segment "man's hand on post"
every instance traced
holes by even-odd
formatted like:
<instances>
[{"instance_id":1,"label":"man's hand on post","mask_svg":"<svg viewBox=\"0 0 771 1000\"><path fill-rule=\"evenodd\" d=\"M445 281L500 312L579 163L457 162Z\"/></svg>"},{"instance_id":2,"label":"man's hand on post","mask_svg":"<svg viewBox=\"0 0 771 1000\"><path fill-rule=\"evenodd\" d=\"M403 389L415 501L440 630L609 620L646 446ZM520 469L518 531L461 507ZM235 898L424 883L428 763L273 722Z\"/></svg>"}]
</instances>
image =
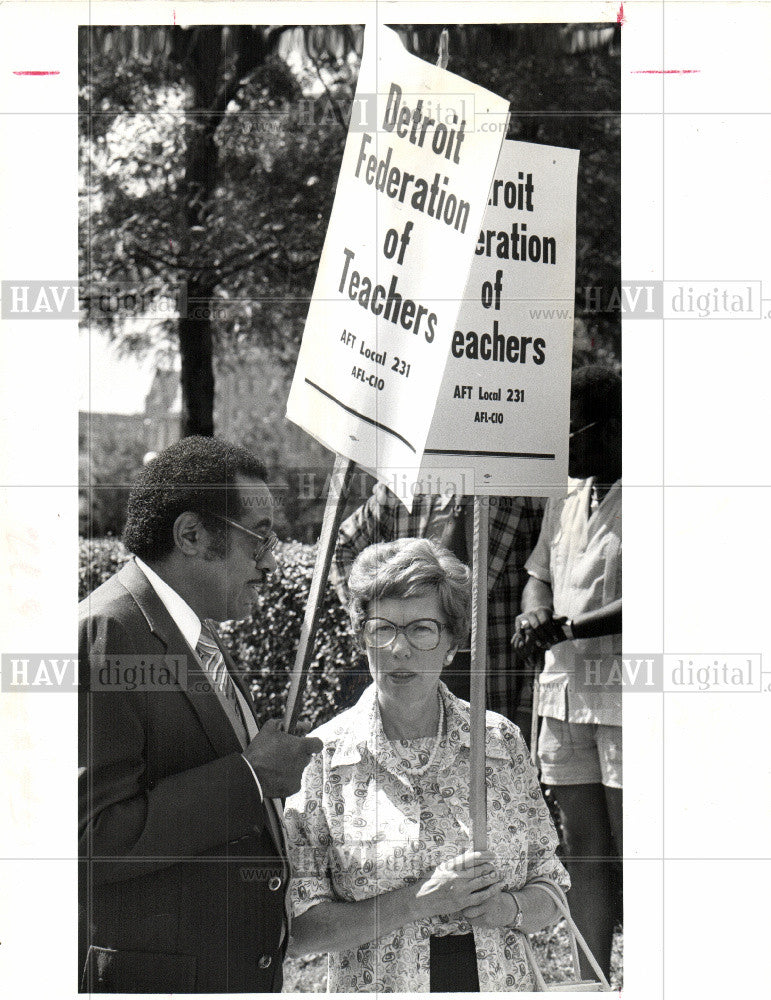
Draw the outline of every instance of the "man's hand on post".
<instances>
[{"instance_id":1,"label":"man's hand on post","mask_svg":"<svg viewBox=\"0 0 771 1000\"><path fill-rule=\"evenodd\" d=\"M567 640L563 627L567 620L564 616L560 617L555 617L552 609L547 607L537 607L519 615L516 621L516 631L512 641L515 649L530 652L534 649L546 650L556 644Z\"/></svg>"},{"instance_id":2,"label":"man's hand on post","mask_svg":"<svg viewBox=\"0 0 771 1000\"><path fill-rule=\"evenodd\" d=\"M323 742L317 738L302 737L288 734L282 730L280 719L271 719L266 722L244 752L245 757L257 775L264 795L269 798L283 798L299 790L301 786L302 773L313 755L323 750Z\"/></svg>"}]
</instances>

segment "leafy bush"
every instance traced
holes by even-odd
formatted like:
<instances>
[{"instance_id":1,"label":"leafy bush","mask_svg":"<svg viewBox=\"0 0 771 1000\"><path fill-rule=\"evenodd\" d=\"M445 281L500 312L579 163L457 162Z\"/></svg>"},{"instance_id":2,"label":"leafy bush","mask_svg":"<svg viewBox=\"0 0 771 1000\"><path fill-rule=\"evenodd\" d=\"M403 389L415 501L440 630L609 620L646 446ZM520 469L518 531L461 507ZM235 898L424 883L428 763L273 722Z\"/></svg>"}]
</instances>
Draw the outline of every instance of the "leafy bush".
<instances>
[{"instance_id":1,"label":"leafy bush","mask_svg":"<svg viewBox=\"0 0 771 1000\"><path fill-rule=\"evenodd\" d=\"M298 643L316 556L316 547L296 542L280 543L276 550L278 570L263 586L250 619L223 624L221 633L236 661L244 667L246 679L255 697L260 723L272 716L282 716L291 671ZM332 588L328 588L324 601L300 717L300 727L312 729L354 702L369 680L365 659L359 651L349 630L348 620ZM79 595L80 600L120 568L130 555L118 539L80 540Z\"/></svg>"},{"instance_id":2,"label":"leafy bush","mask_svg":"<svg viewBox=\"0 0 771 1000\"><path fill-rule=\"evenodd\" d=\"M278 571L262 588L250 619L231 623L223 628L237 662L249 664L249 680L256 697L259 712L266 718L281 712L303 620L316 556L316 547L293 541L282 544L277 550ZM316 636L315 650L305 694L301 720L312 726L318 725L352 703L369 679L365 659L357 648L349 629L348 619L331 587L327 589Z\"/></svg>"},{"instance_id":3,"label":"leafy bush","mask_svg":"<svg viewBox=\"0 0 771 1000\"><path fill-rule=\"evenodd\" d=\"M81 601L98 586L116 572L129 558L129 554L119 539L111 537L90 539L81 537L79 541L79 577L78 600Z\"/></svg>"}]
</instances>

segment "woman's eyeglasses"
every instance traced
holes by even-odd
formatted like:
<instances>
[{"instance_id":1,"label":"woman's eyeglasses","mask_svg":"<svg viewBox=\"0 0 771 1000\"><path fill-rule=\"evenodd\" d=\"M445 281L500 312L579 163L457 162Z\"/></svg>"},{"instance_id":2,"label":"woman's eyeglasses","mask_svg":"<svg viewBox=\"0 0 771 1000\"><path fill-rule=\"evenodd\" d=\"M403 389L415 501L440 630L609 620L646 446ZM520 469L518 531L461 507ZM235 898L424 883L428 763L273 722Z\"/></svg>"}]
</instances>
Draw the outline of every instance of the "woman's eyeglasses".
<instances>
[{"instance_id":1,"label":"woman's eyeglasses","mask_svg":"<svg viewBox=\"0 0 771 1000\"><path fill-rule=\"evenodd\" d=\"M363 640L368 647L380 649L388 647L395 641L399 633L403 633L412 647L419 650L426 651L435 649L439 644L442 628L449 628L446 624L430 618L418 619L401 626L383 618L372 618L365 620L362 630Z\"/></svg>"}]
</instances>

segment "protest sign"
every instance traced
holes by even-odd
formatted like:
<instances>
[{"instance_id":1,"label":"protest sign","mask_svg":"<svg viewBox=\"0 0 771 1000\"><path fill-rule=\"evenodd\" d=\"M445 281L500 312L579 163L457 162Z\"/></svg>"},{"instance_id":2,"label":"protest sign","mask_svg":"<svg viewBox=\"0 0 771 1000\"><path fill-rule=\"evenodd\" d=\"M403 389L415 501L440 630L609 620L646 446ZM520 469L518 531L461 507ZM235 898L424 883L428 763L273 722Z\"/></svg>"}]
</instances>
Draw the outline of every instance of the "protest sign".
<instances>
[{"instance_id":1,"label":"protest sign","mask_svg":"<svg viewBox=\"0 0 771 1000\"><path fill-rule=\"evenodd\" d=\"M461 302L456 291L465 286L506 123L509 103L488 91L406 53L396 33L384 28L367 36L337 190L288 403L287 416L328 447L384 479L392 467L419 467Z\"/></svg>"},{"instance_id":2,"label":"protest sign","mask_svg":"<svg viewBox=\"0 0 771 1000\"><path fill-rule=\"evenodd\" d=\"M543 495L566 484L575 280L577 150L505 140L502 147L454 334L419 477L424 489L430 490L436 467L474 469L474 493L490 495Z\"/></svg>"}]
</instances>

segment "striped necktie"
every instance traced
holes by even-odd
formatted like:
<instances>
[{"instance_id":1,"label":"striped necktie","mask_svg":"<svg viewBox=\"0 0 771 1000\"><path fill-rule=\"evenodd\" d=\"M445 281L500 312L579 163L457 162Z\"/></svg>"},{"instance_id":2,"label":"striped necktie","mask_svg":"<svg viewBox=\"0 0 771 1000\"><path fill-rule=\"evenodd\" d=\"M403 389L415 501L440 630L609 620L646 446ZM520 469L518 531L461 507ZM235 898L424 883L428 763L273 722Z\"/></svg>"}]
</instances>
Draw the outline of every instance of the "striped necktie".
<instances>
[{"instance_id":1,"label":"striped necktie","mask_svg":"<svg viewBox=\"0 0 771 1000\"><path fill-rule=\"evenodd\" d=\"M259 730L250 712L248 723L243 714L235 685L227 669L215 623L206 619L202 624L201 635L196 647L207 674L245 749ZM285 858L286 852L286 838L284 830L282 800L266 798L264 802L264 812L271 835L280 854ZM287 926L289 926L290 914L287 908ZM288 906L287 897L284 906Z\"/></svg>"},{"instance_id":2,"label":"striped necktie","mask_svg":"<svg viewBox=\"0 0 771 1000\"><path fill-rule=\"evenodd\" d=\"M243 748L247 746L249 742L246 724L239 704L235 685L227 669L223 654L214 636L211 623L205 620L202 624L201 633L196 648L205 671L224 709Z\"/></svg>"}]
</instances>

